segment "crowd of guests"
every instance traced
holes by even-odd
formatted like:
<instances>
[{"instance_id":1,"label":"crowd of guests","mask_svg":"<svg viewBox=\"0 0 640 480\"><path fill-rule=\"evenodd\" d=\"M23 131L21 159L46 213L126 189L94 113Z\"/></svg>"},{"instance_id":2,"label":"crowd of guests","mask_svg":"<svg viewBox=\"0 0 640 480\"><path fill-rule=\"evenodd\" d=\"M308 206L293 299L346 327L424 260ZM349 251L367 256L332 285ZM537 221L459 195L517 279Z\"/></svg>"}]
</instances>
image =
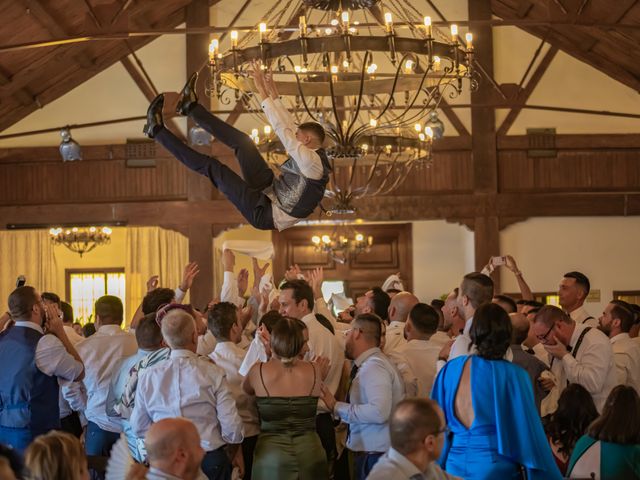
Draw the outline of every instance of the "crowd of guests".
<instances>
[{"instance_id":1,"label":"crowd of guests","mask_svg":"<svg viewBox=\"0 0 640 480\"><path fill-rule=\"evenodd\" d=\"M76 331L72 308L55 294L21 285L10 294L0 326L0 479L82 480L87 479L351 479L355 480L532 479L588 478L626 480L640 477L640 307L613 299L597 319L583 307L591 286L582 272L566 272L559 284L560 307L537 303L512 257L505 257L505 266L515 274L522 294L518 300L496 293L490 275L497 264L491 261L485 270L465 275L445 298L426 302L404 289L397 275L391 285L373 287L337 316L322 296L322 269L305 272L293 265L277 287L257 260L253 261L254 285L249 289L247 270L235 271L235 255L227 249L223 254L224 282L220 297L201 311L182 301L200 271L194 263L186 266L182 283L176 289L159 287L157 276L149 279L147 293L132 321L125 321L121 299L107 294L95 302L95 334Z\"/></svg>"}]
</instances>

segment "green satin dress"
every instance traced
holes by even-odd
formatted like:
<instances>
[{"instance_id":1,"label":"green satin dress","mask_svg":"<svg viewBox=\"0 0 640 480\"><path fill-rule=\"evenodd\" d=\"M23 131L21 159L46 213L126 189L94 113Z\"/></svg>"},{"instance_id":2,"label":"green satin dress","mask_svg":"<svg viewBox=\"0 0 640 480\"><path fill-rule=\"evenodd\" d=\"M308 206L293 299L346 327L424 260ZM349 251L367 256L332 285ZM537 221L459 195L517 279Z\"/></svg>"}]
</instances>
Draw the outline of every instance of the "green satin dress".
<instances>
[{"instance_id":1,"label":"green satin dress","mask_svg":"<svg viewBox=\"0 0 640 480\"><path fill-rule=\"evenodd\" d=\"M318 397L310 396L286 397L256 397L257 406L261 422L261 431L255 448L252 475L252 480L287 480L308 479L319 480L328 478L328 466L325 451L316 430L316 416Z\"/></svg>"}]
</instances>

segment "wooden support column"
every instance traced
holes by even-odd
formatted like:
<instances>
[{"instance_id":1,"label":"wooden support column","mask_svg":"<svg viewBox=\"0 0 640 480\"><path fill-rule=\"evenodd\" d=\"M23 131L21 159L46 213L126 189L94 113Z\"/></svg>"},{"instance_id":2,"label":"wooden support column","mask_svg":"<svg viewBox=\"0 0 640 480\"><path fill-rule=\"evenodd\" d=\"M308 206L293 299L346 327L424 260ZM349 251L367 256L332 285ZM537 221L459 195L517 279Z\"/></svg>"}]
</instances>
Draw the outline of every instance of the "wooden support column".
<instances>
[{"instance_id":1,"label":"wooden support column","mask_svg":"<svg viewBox=\"0 0 640 480\"><path fill-rule=\"evenodd\" d=\"M498 192L498 171L495 109L490 106L480 108L472 108L472 147L474 178L474 193L478 195L487 194L495 196ZM474 244L476 269L480 270L487 262L490 256L500 254L499 233L499 222L495 202L487 202L483 216L476 216L474 223ZM489 76L493 77L494 64L493 59L492 28L489 24L474 24L474 36L478 39L475 45L475 59ZM491 0L476 0L468 3L469 21L491 20L492 16L491 5ZM491 103L492 92L487 82L483 82L483 86L471 94L472 105L486 105ZM495 274L496 290L499 291L499 277Z\"/></svg>"},{"instance_id":2,"label":"wooden support column","mask_svg":"<svg viewBox=\"0 0 640 480\"><path fill-rule=\"evenodd\" d=\"M192 223L188 224L189 259L198 263L200 272L194 283L190 293L191 303L202 310L215 295L213 291L214 278L213 271L213 245L212 224L221 218L211 218L210 223ZM208 53L209 38L207 34L198 34L196 35L187 35L186 44L186 78L196 71L205 63ZM208 178L190 170L187 179L188 201L212 200L214 190ZM210 20L208 0L194 0L186 8L186 28L203 27L208 27ZM204 83L201 77L197 87L198 97L206 108L211 108L204 92ZM193 148L209 155L208 147L200 147L194 146ZM189 119L187 123L187 130L193 126L194 122Z\"/></svg>"},{"instance_id":3,"label":"wooden support column","mask_svg":"<svg viewBox=\"0 0 640 480\"><path fill-rule=\"evenodd\" d=\"M197 262L201 271L196 278L190 291L190 303L199 309L204 309L209 301L216 296L213 291L213 282L214 278L213 271L213 232L211 224L199 224L193 223L188 225L189 260Z\"/></svg>"}]
</instances>

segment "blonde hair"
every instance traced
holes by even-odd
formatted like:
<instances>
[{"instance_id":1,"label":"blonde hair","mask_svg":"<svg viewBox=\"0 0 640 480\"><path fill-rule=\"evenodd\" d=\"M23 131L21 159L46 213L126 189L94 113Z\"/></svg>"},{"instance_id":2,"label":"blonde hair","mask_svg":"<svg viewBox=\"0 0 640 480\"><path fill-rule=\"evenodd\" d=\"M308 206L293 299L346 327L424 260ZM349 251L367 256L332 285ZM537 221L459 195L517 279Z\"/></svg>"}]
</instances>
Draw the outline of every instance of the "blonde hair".
<instances>
[{"instance_id":1,"label":"blonde hair","mask_svg":"<svg viewBox=\"0 0 640 480\"><path fill-rule=\"evenodd\" d=\"M87 468L87 460L82 446L78 438L68 433L59 431L53 431L44 435L38 436L28 447L25 454L25 463L30 473L30 480L81 480L83 471Z\"/></svg>"}]
</instances>

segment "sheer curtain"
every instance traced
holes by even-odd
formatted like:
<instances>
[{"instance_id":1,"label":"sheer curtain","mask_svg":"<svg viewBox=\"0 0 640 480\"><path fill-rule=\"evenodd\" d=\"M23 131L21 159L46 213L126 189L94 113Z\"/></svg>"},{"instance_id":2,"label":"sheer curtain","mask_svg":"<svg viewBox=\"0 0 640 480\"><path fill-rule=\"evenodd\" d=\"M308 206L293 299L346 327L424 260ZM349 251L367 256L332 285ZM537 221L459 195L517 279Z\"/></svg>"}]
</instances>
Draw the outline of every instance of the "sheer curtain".
<instances>
[{"instance_id":1,"label":"sheer curtain","mask_svg":"<svg viewBox=\"0 0 640 480\"><path fill-rule=\"evenodd\" d=\"M128 227L127 231L125 273L126 279L126 293L127 303L126 322L129 323L146 292L146 281L153 275L159 275L159 286L175 289L181 281L183 269L188 262L188 239L181 234L171 230L166 230L159 227Z\"/></svg>"},{"instance_id":2,"label":"sheer curtain","mask_svg":"<svg viewBox=\"0 0 640 480\"><path fill-rule=\"evenodd\" d=\"M0 303L3 312L8 308L7 301L9 295L15 288L17 275L25 275L28 285L34 286L39 292L46 291L60 292L64 290L64 285L57 285L56 266L53 248L48 231L44 230L17 230L13 231L0 231Z\"/></svg>"}]
</instances>

